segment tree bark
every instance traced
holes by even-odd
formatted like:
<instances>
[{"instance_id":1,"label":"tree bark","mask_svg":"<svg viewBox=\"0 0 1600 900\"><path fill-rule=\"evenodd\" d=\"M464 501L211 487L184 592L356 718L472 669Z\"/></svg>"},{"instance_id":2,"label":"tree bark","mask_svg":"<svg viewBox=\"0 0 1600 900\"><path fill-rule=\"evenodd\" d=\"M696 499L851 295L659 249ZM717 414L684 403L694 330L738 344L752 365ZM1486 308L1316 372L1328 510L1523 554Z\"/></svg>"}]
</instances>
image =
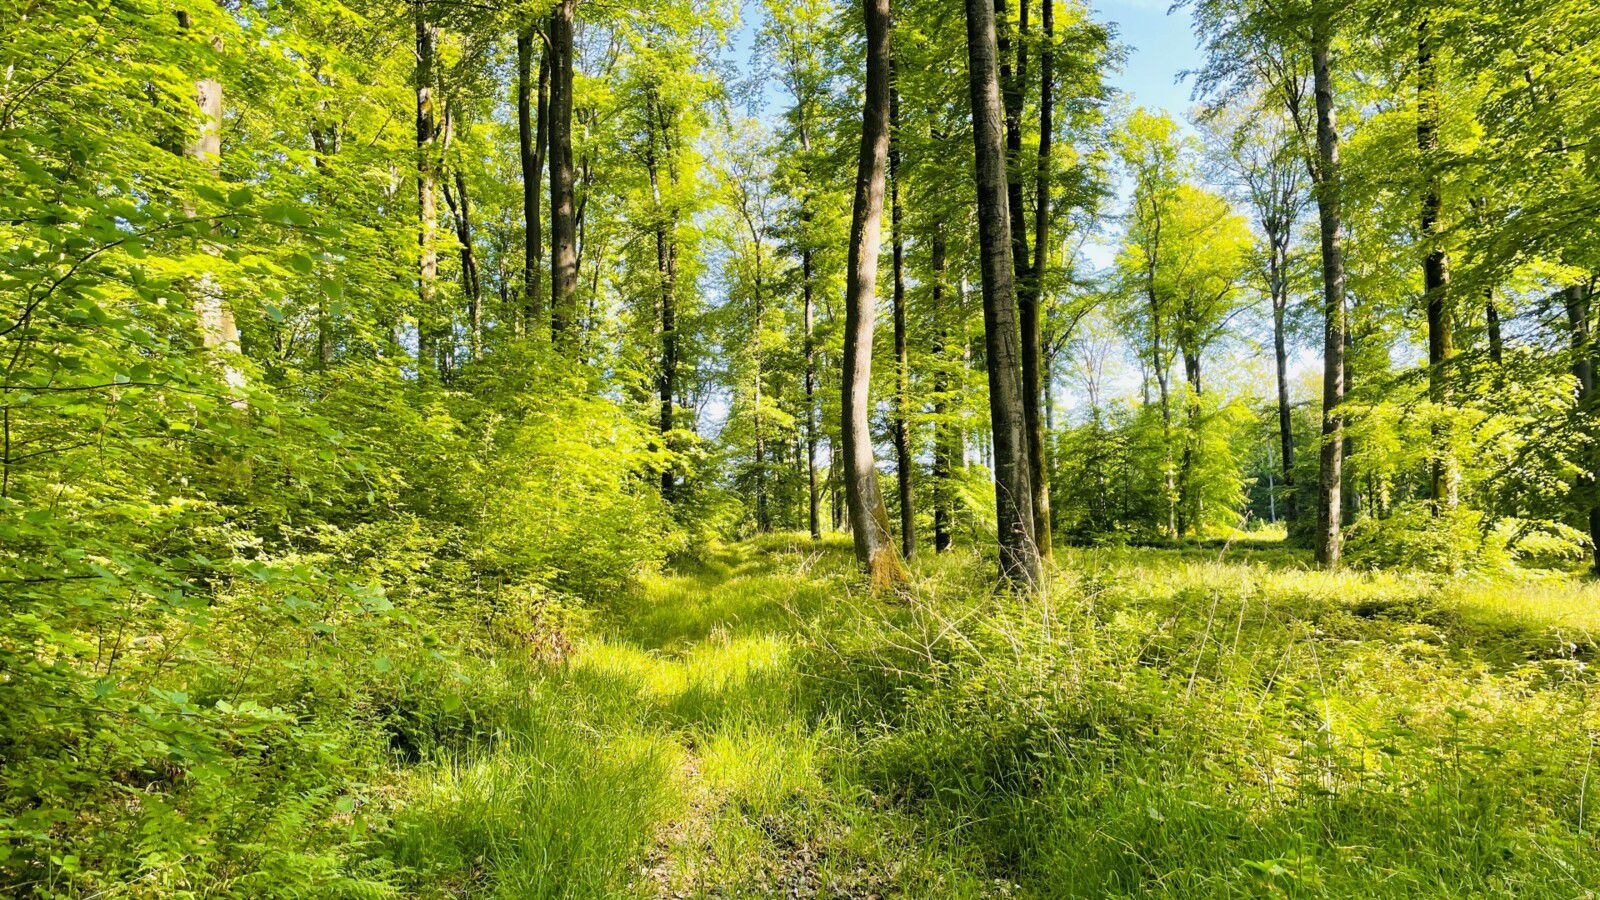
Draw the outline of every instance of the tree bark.
<instances>
[{"instance_id":1,"label":"tree bark","mask_svg":"<svg viewBox=\"0 0 1600 900\"><path fill-rule=\"evenodd\" d=\"M1437 168L1439 108L1437 76L1430 44L1430 22L1425 18L1418 24L1417 65L1417 141L1424 185L1419 231L1426 249L1423 270L1423 285L1427 311L1429 398L1437 418L1447 416L1450 401L1447 368L1454 353L1450 302L1448 257L1442 246L1441 193ZM1435 517L1454 509L1458 502L1459 470L1452 452L1448 419L1436 418L1433 429L1434 452L1431 467L1431 507Z\"/></svg>"},{"instance_id":2,"label":"tree bark","mask_svg":"<svg viewBox=\"0 0 1600 900\"><path fill-rule=\"evenodd\" d=\"M471 222L470 201L464 176L460 169L456 168L453 174L455 189L453 197L447 184L444 193L447 204L451 211L458 243L463 285L468 301L469 346L471 357L475 362L482 357L482 313L481 280L477 263Z\"/></svg>"},{"instance_id":3,"label":"tree bark","mask_svg":"<svg viewBox=\"0 0 1600 900\"><path fill-rule=\"evenodd\" d=\"M1285 517L1292 529L1298 520L1298 505L1294 482L1294 447L1288 373L1285 320L1288 298L1286 245L1274 238L1269 263L1270 292L1273 311L1273 333L1276 373L1281 475L1284 498Z\"/></svg>"},{"instance_id":4,"label":"tree bark","mask_svg":"<svg viewBox=\"0 0 1600 900\"><path fill-rule=\"evenodd\" d=\"M439 372L439 327L436 320L436 284L438 272L437 239L437 164L435 149L438 130L433 92L437 26L427 21L422 1L413 0L416 61L414 79L416 102L416 163L419 207L418 236L419 251L417 308L418 348L417 364L420 372Z\"/></svg>"},{"instance_id":5,"label":"tree bark","mask_svg":"<svg viewBox=\"0 0 1600 900\"><path fill-rule=\"evenodd\" d=\"M930 295L931 313L939 323L933 351L938 362L934 387L935 396L934 407L935 427L933 467L933 503L934 546L937 553L945 553L951 547L954 518L954 475L961 465L960 425L947 419L952 415L949 397L952 387L948 371L950 361L946 357L953 342L949 325L950 316L943 306L946 271L947 246L942 224L936 223L930 249L930 266L933 278Z\"/></svg>"},{"instance_id":6,"label":"tree bark","mask_svg":"<svg viewBox=\"0 0 1600 900\"><path fill-rule=\"evenodd\" d=\"M1198 342L1192 333L1180 345L1188 392L1186 408L1187 428L1179 471L1179 512L1178 531L1180 535L1192 533L1199 537L1202 526L1202 502L1197 493L1194 476L1201 419L1201 360Z\"/></svg>"},{"instance_id":7,"label":"tree bark","mask_svg":"<svg viewBox=\"0 0 1600 900\"><path fill-rule=\"evenodd\" d=\"M676 215L668 206L676 200L664 202L661 181L663 164L669 171L669 182L676 183L675 170L671 161L674 151L669 114L656 97L652 96L647 102L646 114L647 124L646 167L652 195L661 333L661 353L658 377L659 415L658 424L664 447L669 444L675 424L675 400L677 392L678 348L676 296L677 270ZM674 499L675 477L671 466L661 472L661 491L664 499ZM757 438L758 467L762 465L758 413ZM758 506L762 503L758 493Z\"/></svg>"},{"instance_id":8,"label":"tree bark","mask_svg":"<svg viewBox=\"0 0 1600 900\"><path fill-rule=\"evenodd\" d=\"M868 572L874 585L885 586L906 581L907 575L893 539L878 484L870 426L870 381L875 292L880 245L889 131L890 0L865 0L866 68L863 127L853 208L847 272L842 398L845 489L857 559Z\"/></svg>"},{"instance_id":9,"label":"tree bark","mask_svg":"<svg viewBox=\"0 0 1600 900\"><path fill-rule=\"evenodd\" d=\"M1576 382L1576 403L1585 421L1594 421L1596 361L1591 321L1592 307L1592 287L1588 284L1575 284L1564 290L1562 296L1568 320L1572 373ZM1600 576L1600 504L1593 495L1600 482L1600 466L1596 463L1594 451L1585 449L1584 472L1577 479L1577 493L1581 500L1580 512L1586 516L1592 551L1591 571Z\"/></svg>"},{"instance_id":10,"label":"tree bark","mask_svg":"<svg viewBox=\"0 0 1600 900\"><path fill-rule=\"evenodd\" d=\"M974 132L987 371L989 383L1001 576L1012 585L1027 590L1037 588L1042 578L1039 548L1034 539L1024 406L1020 373L1020 351L1005 160L994 9L989 0L965 0L970 98Z\"/></svg>"},{"instance_id":11,"label":"tree bark","mask_svg":"<svg viewBox=\"0 0 1600 900\"><path fill-rule=\"evenodd\" d=\"M1341 183L1339 149L1330 59L1332 26L1325 11L1313 14L1311 47L1316 114L1316 163L1313 174L1318 208L1323 280L1324 356L1323 396L1317 524L1314 544L1316 559L1323 565L1332 569L1340 564L1342 531L1341 500L1344 435L1342 405L1345 387L1345 266L1342 243Z\"/></svg>"},{"instance_id":12,"label":"tree bark","mask_svg":"<svg viewBox=\"0 0 1600 900\"><path fill-rule=\"evenodd\" d=\"M235 395L234 406L243 403L236 395L246 386L246 378L235 362L227 357L240 353L240 339L235 317L214 276L209 272L194 280L192 305L200 331L202 345L211 355L223 354L217 362L230 395ZM184 144L183 155L197 162L213 176L219 173L221 158L221 130L223 115L223 90L220 78L202 77L194 81L197 117L194 141ZM193 27L189 15L180 12L177 17L180 31L188 31ZM220 53L223 47L221 37L213 36L209 42L213 52ZM208 255L218 255L220 249L205 240L204 247ZM185 202L185 214L192 219L196 213L194 204Z\"/></svg>"},{"instance_id":13,"label":"tree bark","mask_svg":"<svg viewBox=\"0 0 1600 900\"><path fill-rule=\"evenodd\" d=\"M558 0L549 19L550 93L548 114L551 209L551 267L552 271L551 316L552 341L559 350L574 358L580 356L581 344L577 330L577 295L578 277L577 234L572 143L574 49L573 29L576 0Z\"/></svg>"},{"instance_id":14,"label":"tree bark","mask_svg":"<svg viewBox=\"0 0 1600 900\"><path fill-rule=\"evenodd\" d=\"M548 131L547 127L550 56L538 32L530 26L519 33L517 39L518 65L518 107L519 153L522 181L524 229L521 332L530 336L537 333L544 316L544 283L537 270L543 251L541 182ZM536 40L540 41L537 89L534 84L532 62Z\"/></svg>"},{"instance_id":15,"label":"tree bark","mask_svg":"<svg viewBox=\"0 0 1600 900\"><path fill-rule=\"evenodd\" d=\"M1022 353L1022 376L1028 443L1035 540L1046 563L1052 559L1053 547L1047 432L1047 423L1042 412L1043 394L1049 391L1049 379L1043 363L1042 331L1044 314L1043 287L1047 269L1050 207L1050 158L1052 150L1053 112L1053 64L1054 0L1044 0L1042 7L1043 46L1040 57L1040 97L1038 155L1035 176L1033 251L1027 278L1017 287ZM1028 0L1022 0L1022 33L1026 36Z\"/></svg>"},{"instance_id":16,"label":"tree bark","mask_svg":"<svg viewBox=\"0 0 1600 900\"><path fill-rule=\"evenodd\" d=\"M912 479L913 475L909 428L910 401L909 360L907 343L902 210L900 200L900 182L898 133L899 129L899 103L897 90L891 84L890 107L889 170L893 278L892 287L893 338L896 363L896 390L893 440L896 458L902 556L908 562L914 557L916 542Z\"/></svg>"},{"instance_id":17,"label":"tree bark","mask_svg":"<svg viewBox=\"0 0 1600 900\"><path fill-rule=\"evenodd\" d=\"M802 279L804 347L805 436L806 452L808 501L808 522L812 540L821 540L820 498L817 464L818 437L816 415L816 375L814 329L814 285L813 252L808 245L802 252Z\"/></svg>"}]
</instances>

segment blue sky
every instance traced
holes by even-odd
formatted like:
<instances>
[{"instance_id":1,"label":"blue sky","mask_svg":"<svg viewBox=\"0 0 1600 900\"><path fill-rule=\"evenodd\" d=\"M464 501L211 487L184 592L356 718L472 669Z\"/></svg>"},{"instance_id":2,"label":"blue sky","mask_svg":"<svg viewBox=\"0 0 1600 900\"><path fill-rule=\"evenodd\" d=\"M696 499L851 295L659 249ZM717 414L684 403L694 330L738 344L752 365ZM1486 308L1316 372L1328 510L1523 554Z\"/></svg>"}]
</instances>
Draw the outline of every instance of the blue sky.
<instances>
[{"instance_id":1,"label":"blue sky","mask_svg":"<svg viewBox=\"0 0 1600 900\"><path fill-rule=\"evenodd\" d=\"M1169 0L1090 0L1097 20L1116 24L1118 41L1124 46L1127 55L1121 71L1110 73L1110 82L1126 94L1129 104L1165 110L1181 121L1190 106L1191 83L1177 81L1180 72L1200 66L1202 55L1196 44L1189 10L1184 8L1168 13Z\"/></svg>"}]
</instances>

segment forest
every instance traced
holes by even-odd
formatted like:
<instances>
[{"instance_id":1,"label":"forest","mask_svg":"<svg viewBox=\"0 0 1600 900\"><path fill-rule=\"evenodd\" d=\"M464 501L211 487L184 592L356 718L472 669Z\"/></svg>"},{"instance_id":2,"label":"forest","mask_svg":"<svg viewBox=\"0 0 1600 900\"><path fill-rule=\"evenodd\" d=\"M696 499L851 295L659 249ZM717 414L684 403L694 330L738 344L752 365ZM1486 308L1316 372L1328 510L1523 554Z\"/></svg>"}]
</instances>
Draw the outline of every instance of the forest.
<instances>
[{"instance_id":1,"label":"forest","mask_svg":"<svg viewBox=\"0 0 1600 900\"><path fill-rule=\"evenodd\" d=\"M1181 110L1150 103L1117 80L1143 49L1102 0L555 0L9 0L0 11L0 894L22 898L516 898L1593 897L1600 893L1600 303L1600 4L1590 0L1229 0L1125 1L1142 19L1193 23Z\"/></svg>"}]
</instances>

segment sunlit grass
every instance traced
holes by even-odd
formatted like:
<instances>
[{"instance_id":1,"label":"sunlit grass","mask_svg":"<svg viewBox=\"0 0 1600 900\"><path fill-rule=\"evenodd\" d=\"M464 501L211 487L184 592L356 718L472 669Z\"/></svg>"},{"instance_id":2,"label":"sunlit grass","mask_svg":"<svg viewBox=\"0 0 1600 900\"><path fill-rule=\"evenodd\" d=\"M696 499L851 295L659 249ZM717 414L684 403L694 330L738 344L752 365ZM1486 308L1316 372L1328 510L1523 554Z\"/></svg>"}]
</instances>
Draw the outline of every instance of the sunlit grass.
<instances>
[{"instance_id":1,"label":"sunlit grass","mask_svg":"<svg viewBox=\"0 0 1600 900\"><path fill-rule=\"evenodd\" d=\"M1315 570L1304 555L1247 534L1233 543L1177 549L1063 548L1044 596L1018 600L992 590L993 560L967 551L918 559L908 592L873 596L854 575L847 544L782 535L730 547L692 567L646 578L634 594L599 611L565 661L475 685L479 715L503 737L480 753L425 766L414 776L388 842L389 856L435 893L512 896L1108 896L1336 896L1579 895L1596 884L1595 796L1583 774L1593 768L1600 704L1581 660L1600 611L1600 587L1582 580L1458 581L1406 573Z\"/></svg>"}]
</instances>

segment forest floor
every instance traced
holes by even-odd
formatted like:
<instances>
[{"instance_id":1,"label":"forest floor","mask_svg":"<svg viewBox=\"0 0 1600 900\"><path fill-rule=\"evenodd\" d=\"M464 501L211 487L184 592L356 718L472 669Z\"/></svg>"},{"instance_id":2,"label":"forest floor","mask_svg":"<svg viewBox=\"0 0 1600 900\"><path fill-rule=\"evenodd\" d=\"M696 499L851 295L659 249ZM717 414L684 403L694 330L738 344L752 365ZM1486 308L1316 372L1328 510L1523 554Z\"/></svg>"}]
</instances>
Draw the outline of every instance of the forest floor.
<instances>
[{"instance_id":1,"label":"forest floor","mask_svg":"<svg viewBox=\"0 0 1600 900\"><path fill-rule=\"evenodd\" d=\"M416 770L384 851L428 895L688 897L1301 896L1593 896L1600 887L1600 846L1594 834L1600 694L1589 664L1600 628L1600 587L1566 578L1489 583L1312 571L1299 555L1267 545L1181 550L1066 550L1049 596L1020 602L986 590L989 563L963 555L921 562L913 591L874 597L860 588L843 541L814 547L801 535L740 544L673 573L647 577L631 596L593 611L563 662L526 672L518 724L482 754Z\"/></svg>"}]
</instances>

